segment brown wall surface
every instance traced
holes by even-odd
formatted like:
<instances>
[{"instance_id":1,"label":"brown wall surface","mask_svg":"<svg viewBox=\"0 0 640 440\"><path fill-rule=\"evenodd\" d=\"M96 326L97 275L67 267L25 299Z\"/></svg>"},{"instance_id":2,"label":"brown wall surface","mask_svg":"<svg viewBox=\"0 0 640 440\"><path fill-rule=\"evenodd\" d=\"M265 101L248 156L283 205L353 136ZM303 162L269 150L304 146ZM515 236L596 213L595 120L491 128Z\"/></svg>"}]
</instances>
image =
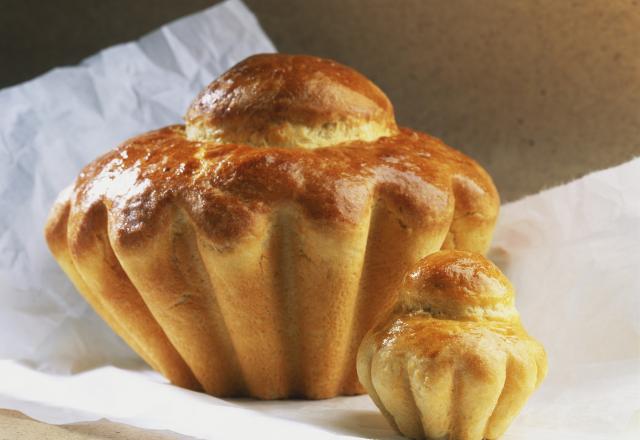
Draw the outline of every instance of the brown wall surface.
<instances>
[{"instance_id":1,"label":"brown wall surface","mask_svg":"<svg viewBox=\"0 0 640 440\"><path fill-rule=\"evenodd\" d=\"M292 53L308 53L333 58L356 68L379 84L394 102L399 123L433 134L478 159L492 174L505 202L640 155L640 2L629 0L593 0L571 1L545 0L446 0L246 0L279 50ZM216 1L124 0L97 1L63 0L52 2L5 0L0 20L0 87L20 82L59 64L72 64L106 46L133 39L174 18L202 9Z\"/></svg>"}]
</instances>

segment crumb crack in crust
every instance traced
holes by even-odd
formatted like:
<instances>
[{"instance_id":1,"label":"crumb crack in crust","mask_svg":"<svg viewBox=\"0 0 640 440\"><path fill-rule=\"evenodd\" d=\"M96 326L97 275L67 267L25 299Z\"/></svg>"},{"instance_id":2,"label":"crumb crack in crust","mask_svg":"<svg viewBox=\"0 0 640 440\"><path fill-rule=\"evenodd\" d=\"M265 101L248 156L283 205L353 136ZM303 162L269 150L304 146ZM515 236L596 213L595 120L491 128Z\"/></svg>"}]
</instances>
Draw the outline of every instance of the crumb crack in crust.
<instances>
[{"instance_id":1,"label":"crumb crack in crust","mask_svg":"<svg viewBox=\"0 0 640 440\"><path fill-rule=\"evenodd\" d=\"M359 378L374 401L395 428L404 435L416 439L438 439L442 438L472 440L495 439L501 436L546 375L547 361L543 346L528 335L522 326L514 304L514 290L504 275L490 262L477 253L455 250L445 250L426 256L404 280L395 310L366 335L360 347L357 364Z\"/></svg>"},{"instance_id":2,"label":"crumb crack in crust","mask_svg":"<svg viewBox=\"0 0 640 440\"><path fill-rule=\"evenodd\" d=\"M170 126L132 138L85 167L73 185L60 196L47 222L46 235L51 251L75 285L99 313L145 360L175 383L222 396L252 396L262 398L306 397L320 398L364 392L356 377L355 356L360 340L373 323L393 306L403 274L418 259L445 246L482 252L487 249L500 203L491 178L476 162L431 136L396 126L391 105L380 90L361 75L332 61L303 56L261 55L247 59L213 82L194 102L188 112L186 125Z\"/></svg>"}]
</instances>

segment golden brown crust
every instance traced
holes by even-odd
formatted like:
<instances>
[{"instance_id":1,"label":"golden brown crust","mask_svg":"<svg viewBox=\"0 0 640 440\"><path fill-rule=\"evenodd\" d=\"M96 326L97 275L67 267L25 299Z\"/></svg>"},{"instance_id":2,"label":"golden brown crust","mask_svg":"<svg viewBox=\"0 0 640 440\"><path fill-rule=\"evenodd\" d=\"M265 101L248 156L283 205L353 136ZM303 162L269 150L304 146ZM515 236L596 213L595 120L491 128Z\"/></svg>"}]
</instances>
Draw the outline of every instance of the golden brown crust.
<instances>
[{"instance_id":1,"label":"golden brown crust","mask_svg":"<svg viewBox=\"0 0 640 440\"><path fill-rule=\"evenodd\" d=\"M483 252L487 249L498 211L499 199L490 177L471 159L427 135L393 126L393 132L365 141L372 132L360 129L370 123L386 124L394 116L385 96L362 76L334 63L312 59L272 56L250 60L232 74L237 86L211 85L232 95L218 102L202 96L189 115L204 125L229 119L242 126L236 134L242 138L244 130L270 130L271 122L287 119L287 124L308 124L302 143L318 138L314 124L339 119L323 148L303 148L299 138L287 138L291 145L260 147L248 144L189 138L186 126L167 127L131 139L85 167L64 200L53 210L46 229L51 250L79 289L102 315L150 364L178 383L193 382L214 395L247 395L265 398L296 396L319 398L364 392L355 373L355 352L366 330L393 306L403 274L415 261L445 245ZM287 74L282 96L297 90L294 101L266 98L254 90L274 91L267 68L281 62ZM318 101L305 87L303 78L315 69L323 73ZM366 105L352 107L353 93L365 97ZM348 99L340 102L331 98L346 87ZM253 96L247 71L256 73ZM157 336L147 344L141 336L146 331ZM143 317L144 328L139 328L131 317ZM128 313L123 304L131 304L136 313ZM62 204L67 213L63 219L58 213ZM343 138L346 132L357 136L355 140Z\"/></svg>"},{"instance_id":2,"label":"golden brown crust","mask_svg":"<svg viewBox=\"0 0 640 440\"><path fill-rule=\"evenodd\" d=\"M418 311L424 312L436 317L452 320L487 320L512 322L518 320L514 302L514 291L510 282L495 265L481 255L473 252L457 250L437 252L424 259L418 267L406 277L397 306L398 312L408 313Z\"/></svg>"},{"instance_id":3,"label":"golden brown crust","mask_svg":"<svg viewBox=\"0 0 640 440\"><path fill-rule=\"evenodd\" d=\"M268 212L278 205L294 203L313 219L344 225L357 224L367 215L368 208L375 199L384 198L406 222L405 227L419 228L427 225L452 225L454 210L468 209L465 192L457 191L458 197L453 193L454 180L462 178L474 182L474 200L471 214L480 216L493 227L497 214L499 201L494 185L473 160L448 147L435 138L406 129L397 135L371 143L356 142L318 150L274 148L262 149L242 145L212 144L186 140L183 126L173 126L136 137L85 167L75 185L72 198L75 215L82 216L92 205L104 203L108 207L116 236L124 245L153 236L158 211L168 203L176 203L184 208L210 239L219 242L232 241L250 231L255 214ZM485 246L471 250L485 252ZM462 208L458 206L458 199L463 201ZM491 230L480 233L490 236Z\"/></svg>"},{"instance_id":4,"label":"golden brown crust","mask_svg":"<svg viewBox=\"0 0 640 440\"><path fill-rule=\"evenodd\" d=\"M441 438L477 440L498 438L507 428L531 394L539 385L546 374L546 355L542 346L525 332L513 305L513 290L510 283L496 267L482 256L468 252L447 250L435 253L423 259L405 280L396 310L365 336L358 354L358 375L374 401L396 429L407 437L432 439Z\"/></svg>"}]
</instances>

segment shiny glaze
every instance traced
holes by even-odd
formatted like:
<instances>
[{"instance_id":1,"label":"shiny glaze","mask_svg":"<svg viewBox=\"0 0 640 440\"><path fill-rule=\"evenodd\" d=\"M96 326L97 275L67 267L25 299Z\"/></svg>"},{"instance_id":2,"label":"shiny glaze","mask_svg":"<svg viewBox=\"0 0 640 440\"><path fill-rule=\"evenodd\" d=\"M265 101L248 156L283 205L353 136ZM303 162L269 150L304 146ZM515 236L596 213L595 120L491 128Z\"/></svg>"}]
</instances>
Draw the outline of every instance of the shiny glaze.
<instances>
[{"instance_id":1,"label":"shiny glaze","mask_svg":"<svg viewBox=\"0 0 640 440\"><path fill-rule=\"evenodd\" d=\"M395 127L392 104L378 87L357 71L331 60L301 55L263 54L249 57L222 75L201 92L192 104L186 115L187 124L203 117L210 125L231 124L240 121L242 125L260 130L265 126L284 122L312 126L343 121L350 118L365 120L377 119Z\"/></svg>"},{"instance_id":2,"label":"shiny glaze","mask_svg":"<svg viewBox=\"0 0 640 440\"><path fill-rule=\"evenodd\" d=\"M185 138L183 126L172 126L135 137L85 167L76 181L72 195L71 228L81 227L82 217L96 205L103 204L107 207L112 230L123 245L151 236L155 221L159 219L158 211L171 201L182 207L213 241L233 240L249 231L257 213L267 213L284 204L294 204L314 220L345 226L356 224L365 217L372 202L382 198L396 210L408 228L451 223L453 216L455 199L452 187L454 181L462 181L474 187L473 201L461 196L459 202L475 212L485 210L488 218L495 217L497 210L497 195L491 179L474 161L430 136L406 129L395 136L368 143L356 142L312 150L276 148L259 148L243 145L225 145L190 141Z\"/></svg>"},{"instance_id":3,"label":"shiny glaze","mask_svg":"<svg viewBox=\"0 0 640 440\"><path fill-rule=\"evenodd\" d=\"M495 350L511 351L515 347L528 342L529 337L521 326L503 322L477 321L463 321L434 318L428 314L419 313L396 315L382 325L386 330L376 334L378 347L385 347L397 353L408 353L421 357L433 358L448 350L457 350L474 352L481 344L490 345Z\"/></svg>"},{"instance_id":4,"label":"shiny glaze","mask_svg":"<svg viewBox=\"0 0 640 440\"><path fill-rule=\"evenodd\" d=\"M396 308L389 317L378 325L374 331L376 343L379 349L385 348L394 352L433 358L445 351L477 353L482 345L496 351L512 352L537 344L531 340L522 326L514 304L515 292L509 280L493 263L477 253L458 250L443 250L429 255L422 259L404 280Z\"/></svg>"},{"instance_id":5,"label":"shiny glaze","mask_svg":"<svg viewBox=\"0 0 640 440\"><path fill-rule=\"evenodd\" d=\"M465 320L478 320L487 319L489 314L491 319L508 321L517 319L517 313L514 302L514 289L510 282L495 265L477 253L457 250L437 252L422 261L415 270L408 275L404 281L404 287L398 303L398 310L405 312L421 311L430 313L434 316Z\"/></svg>"}]
</instances>

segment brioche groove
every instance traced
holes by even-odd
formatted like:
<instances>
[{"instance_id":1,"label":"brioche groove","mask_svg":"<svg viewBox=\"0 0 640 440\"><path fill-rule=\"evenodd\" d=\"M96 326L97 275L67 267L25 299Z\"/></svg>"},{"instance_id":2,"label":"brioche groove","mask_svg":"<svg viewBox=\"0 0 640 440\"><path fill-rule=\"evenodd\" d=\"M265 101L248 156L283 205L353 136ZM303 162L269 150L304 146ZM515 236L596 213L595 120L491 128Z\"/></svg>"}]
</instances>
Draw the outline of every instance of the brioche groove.
<instances>
[{"instance_id":1,"label":"brioche groove","mask_svg":"<svg viewBox=\"0 0 640 440\"><path fill-rule=\"evenodd\" d=\"M405 367L401 372L402 388L406 394L403 399L409 409L407 412L412 415L405 420L412 420L415 422L415 426L409 426L408 429L412 432L417 434L422 431L422 427L421 414L413 395L413 390L411 386L411 381L409 375L409 369ZM406 362L407 364L411 361L407 358Z\"/></svg>"},{"instance_id":2,"label":"brioche groove","mask_svg":"<svg viewBox=\"0 0 640 440\"><path fill-rule=\"evenodd\" d=\"M492 409L492 413L488 419L486 425L483 430L483 432L487 432L487 437L497 437L500 433L505 431L507 427L494 426L495 423L500 423L504 420L510 418L507 414L504 413L503 408L511 408L511 402L505 402L510 392L510 384L515 381L515 377L523 375L527 375L526 369L523 371L515 372L512 367L514 360L510 358L506 358L505 375L505 380L495 405ZM526 387L516 386L513 391L517 392L522 389L529 392L533 392L533 387L524 386ZM536 376L537 374L537 367L536 369Z\"/></svg>"},{"instance_id":3,"label":"brioche groove","mask_svg":"<svg viewBox=\"0 0 640 440\"><path fill-rule=\"evenodd\" d=\"M50 248L76 286L110 325L152 366L175 383L220 396L249 396L267 399L294 397L321 398L364 392L355 370L356 351L365 333L392 308L403 273L420 258L443 247L458 247L479 252L487 250L500 202L491 178L471 159L427 135L397 126L389 99L361 74L332 61L309 57L270 54L248 58L215 81L196 98L187 112L186 125L167 127L132 138L84 168L73 186L51 212L46 233ZM59 231L63 217L68 224L62 237Z\"/></svg>"},{"instance_id":4,"label":"brioche groove","mask_svg":"<svg viewBox=\"0 0 640 440\"><path fill-rule=\"evenodd\" d=\"M349 347L349 335L352 324L357 297L359 280L362 272L369 225L370 209L366 209L361 223L355 227L351 226L329 230L320 222L313 222L303 217L297 230L296 242L299 246L299 254L296 259L296 267L299 307L298 316L303 317L305 325L300 328L302 340L300 354L302 361L301 370L304 380L304 394L320 398L344 393L342 382L346 365L355 354L348 351Z\"/></svg>"},{"instance_id":5,"label":"brioche groove","mask_svg":"<svg viewBox=\"0 0 640 440\"><path fill-rule=\"evenodd\" d=\"M295 258L294 246L296 232L292 222L292 208L287 206L277 209L272 229L275 233L276 252L275 279L274 290L283 294L283 319L285 327L285 335L281 342L285 356L282 362L288 366L287 375L289 382L288 395L293 396L304 395L303 390L300 366L301 362L299 353L301 344L299 331L300 325L296 292L295 277Z\"/></svg>"},{"instance_id":6,"label":"brioche groove","mask_svg":"<svg viewBox=\"0 0 640 440\"><path fill-rule=\"evenodd\" d=\"M289 374L287 348L285 344L286 334L283 299L274 279L277 265L278 250L272 246L271 240L273 236L269 234L270 220L267 215L263 215L257 221L253 233L243 238L241 245L231 248L221 248L201 238L200 248L204 263L210 274L221 309L229 328L229 332L238 357L239 364L250 395L265 399L280 398L289 394Z\"/></svg>"},{"instance_id":7,"label":"brioche groove","mask_svg":"<svg viewBox=\"0 0 640 440\"><path fill-rule=\"evenodd\" d=\"M79 225L71 225L72 236L68 243L74 266L93 297L102 298L101 303L111 318L115 328L125 328L125 332L134 342L133 347L143 347L141 357L146 358L173 382L188 388L200 390L201 386L154 318L138 292L132 284L121 266L114 252L109 235L107 208L102 204L97 204L84 215L77 218ZM88 227L92 228L92 234L79 236L73 233Z\"/></svg>"},{"instance_id":8,"label":"brioche groove","mask_svg":"<svg viewBox=\"0 0 640 440\"><path fill-rule=\"evenodd\" d=\"M352 368L349 368L349 358L351 354L356 352L359 342L358 338L363 324L361 321L367 319L363 305L365 300L363 292L363 286L369 274L372 242L372 237L376 231L380 209L380 199L374 196L369 212L367 224L367 230L362 261L354 298L353 313L347 335L345 351L345 362L342 374L341 383L344 394L358 394L362 393L362 386L359 382Z\"/></svg>"},{"instance_id":9,"label":"brioche groove","mask_svg":"<svg viewBox=\"0 0 640 440\"><path fill-rule=\"evenodd\" d=\"M74 256L72 248L69 243L74 238L69 238L68 232L66 232L65 243L65 247L60 249L61 252L68 253L72 268L67 269L71 272L76 272L79 280L75 282L82 287L78 290L84 293L89 303L96 303L96 310L102 312L104 319L115 329L119 329L120 333L126 340L131 340L130 344L132 348L136 348L143 359L158 368L161 368L154 355L151 347L148 347L139 341L139 335L134 331L129 330L126 324L118 316L118 314L106 297L100 295L99 289L92 289L89 285L91 278L87 281L82 272L83 265L77 264L78 256ZM104 206L100 206L91 214L95 216L95 212L99 210L101 214L99 223L107 223L106 209ZM97 231L93 241L100 242L103 248L108 240L105 235L101 235ZM65 221L65 230L69 230L68 217Z\"/></svg>"},{"instance_id":10,"label":"brioche groove","mask_svg":"<svg viewBox=\"0 0 640 440\"><path fill-rule=\"evenodd\" d=\"M159 367L149 355L143 345L138 344L129 331L123 326L103 303L102 299L97 295L95 295L83 280L73 261L68 244L68 220L70 208L70 203L68 199L68 195L65 195L59 205L57 205L57 209L47 227L46 236L56 239L49 241L52 245L51 249L64 271L69 277L78 290L103 320L109 324L127 343L135 351L150 365L157 370Z\"/></svg>"},{"instance_id":11,"label":"brioche groove","mask_svg":"<svg viewBox=\"0 0 640 440\"><path fill-rule=\"evenodd\" d=\"M210 275L205 267L197 237L197 232L195 226L184 210L180 209L178 213L183 220L187 235L187 242L192 255L191 260L195 268L202 278L202 284L209 306L210 325L214 326L214 338L219 338L220 344L220 352L216 353L214 348L211 358L215 357L217 361L213 367L208 356L203 356L201 362L205 369L219 368L225 372L221 385L228 387L225 395L234 396L241 396L248 395L245 382L239 366L237 351L230 336L227 319L223 314L218 302L218 298L212 284ZM208 338L202 341L205 344L210 344L215 347L215 341ZM213 379L208 388L221 386ZM207 393L217 394L207 389ZM176 236L176 242L180 241ZM187 263L191 259L187 258Z\"/></svg>"},{"instance_id":12,"label":"brioche groove","mask_svg":"<svg viewBox=\"0 0 640 440\"><path fill-rule=\"evenodd\" d=\"M206 392L222 396L242 394L242 378L237 375L237 362L229 342L224 320L217 309L214 296L202 264L195 244L193 227L179 208L165 210L162 215L162 226L157 232L156 237L133 249L122 248L116 244L114 248L121 264L164 332L186 362Z\"/></svg>"},{"instance_id":13,"label":"brioche groove","mask_svg":"<svg viewBox=\"0 0 640 440\"><path fill-rule=\"evenodd\" d=\"M450 416L452 413L451 406L453 402L453 396L456 391L454 384L457 382L454 376L457 370L452 369L447 374L439 375L433 375L429 370L425 373L434 379L426 384L417 373L420 361L412 358L416 365L409 365L407 371L415 371L412 375L410 384L413 398L420 414L420 423L425 433L428 438L437 438L445 436L451 424ZM426 395L426 393L432 393L440 397L436 399L421 399L420 395Z\"/></svg>"}]
</instances>

